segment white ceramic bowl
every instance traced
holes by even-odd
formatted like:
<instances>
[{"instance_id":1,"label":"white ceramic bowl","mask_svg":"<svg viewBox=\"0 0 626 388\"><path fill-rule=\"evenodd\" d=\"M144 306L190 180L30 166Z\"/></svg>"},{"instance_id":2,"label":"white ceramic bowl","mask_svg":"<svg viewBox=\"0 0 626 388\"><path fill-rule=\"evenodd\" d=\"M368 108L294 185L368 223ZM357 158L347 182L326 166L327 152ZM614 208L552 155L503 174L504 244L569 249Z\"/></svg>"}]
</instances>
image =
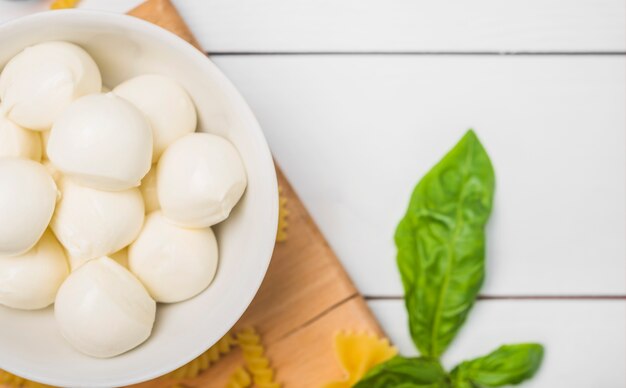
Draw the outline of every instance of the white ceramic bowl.
<instances>
[{"instance_id":1,"label":"white ceramic bowl","mask_svg":"<svg viewBox=\"0 0 626 388\"><path fill-rule=\"evenodd\" d=\"M176 36L160 28L135 18L121 15L73 10L69 11L56 11L33 15L0 26L0 69L13 56L27 46L43 41L62 40L73 42L81 46L91 54L100 67L105 85L112 87L129 78L143 73L157 73L175 78L186 88L197 106L200 129L226 137L239 149L248 173L248 185L246 193L229 219L216 228L220 251L219 269L214 281L206 291L189 301L170 305L160 305L152 336L141 346L123 355L109 359L97 359L82 355L63 340L54 320L52 308L33 312L13 310L0 306L0 368L32 380L56 386L85 387L111 387L141 382L164 374L192 360L212 345L232 327L251 302L263 279L270 261L276 235L278 204L277 184L272 158L260 128L248 106L232 85L207 57Z\"/></svg>"}]
</instances>

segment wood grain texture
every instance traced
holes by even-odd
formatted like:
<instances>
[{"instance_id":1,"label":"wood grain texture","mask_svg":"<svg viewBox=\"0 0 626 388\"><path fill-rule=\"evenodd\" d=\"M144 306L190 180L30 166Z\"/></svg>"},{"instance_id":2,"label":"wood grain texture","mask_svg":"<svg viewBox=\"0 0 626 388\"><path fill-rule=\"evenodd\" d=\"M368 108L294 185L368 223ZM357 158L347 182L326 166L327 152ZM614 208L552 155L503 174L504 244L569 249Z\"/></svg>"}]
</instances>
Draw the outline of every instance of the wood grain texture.
<instances>
[{"instance_id":1,"label":"wood grain texture","mask_svg":"<svg viewBox=\"0 0 626 388\"><path fill-rule=\"evenodd\" d=\"M170 31L179 36L199 49L201 49L200 45L170 1L166 0L150 0L140 5L128 12L129 15L142 19L162 27Z\"/></svg>"},{"instance_id":2,"label":"wood grain texture","mask_svg":"<svg viewBox=\"0 0 626 388\"><path fill-rule=\"evenodd\" d=\"M277 373L277 380L286 387L312 387L340 377L341 373L332 354L333 350L332 343L334 334L340 329L366 331L382 335L382 331L364 301L355 288L283 174L278 170L278 180L287 203L289 215L288 239L284 242L277 243L268 272L256 297L244 315L236 325L234 330L247 326L254 326L262 336L266 351ZM129 13L134 16L147 20L180 35L198 47L193 37L168 0L150 0ZM194 381L186 381L190 386L221 387L235 368L242 363L242 357L235 352L202 374ZM166 387L172 384L170 379L158 379L139 386L144 387Z\"/></svg>"}]
</instances>

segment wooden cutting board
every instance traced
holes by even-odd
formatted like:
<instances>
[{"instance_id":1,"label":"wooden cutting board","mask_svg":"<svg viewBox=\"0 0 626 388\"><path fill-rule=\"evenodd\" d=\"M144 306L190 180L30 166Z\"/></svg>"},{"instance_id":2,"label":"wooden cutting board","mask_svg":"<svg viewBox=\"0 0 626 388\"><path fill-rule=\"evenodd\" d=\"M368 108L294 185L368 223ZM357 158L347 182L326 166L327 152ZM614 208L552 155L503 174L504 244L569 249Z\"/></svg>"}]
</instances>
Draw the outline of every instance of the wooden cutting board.
<instances>
[{"instance_id":1,"label":"wooden cutting board","mask_svg":"<svg viewBox=\"0 0 626 388\"><path fill-rule=\"evenodd\" d=\"M278 179L288 212L288 236L285 242L277 242L268 272L260 289L251 305L235 327L252 326L260 333L268 356L276 373L276 381L282 383L284 387L302 388L315 387L342 377L342 372L334 356L333 339L337 332L343 330L366 331L382 335L381 329L360 295L281 171L277 168ZM201 49L199 45L169 0L150 0L133 10L129 14L149 21L173 32ZM228 377L242 362L242 355L234 351L195 379L183 382L187 387L223 387ZM158 379L140 385L140 387L171 387L172 379Z\"/></svg>"}]
</instances>

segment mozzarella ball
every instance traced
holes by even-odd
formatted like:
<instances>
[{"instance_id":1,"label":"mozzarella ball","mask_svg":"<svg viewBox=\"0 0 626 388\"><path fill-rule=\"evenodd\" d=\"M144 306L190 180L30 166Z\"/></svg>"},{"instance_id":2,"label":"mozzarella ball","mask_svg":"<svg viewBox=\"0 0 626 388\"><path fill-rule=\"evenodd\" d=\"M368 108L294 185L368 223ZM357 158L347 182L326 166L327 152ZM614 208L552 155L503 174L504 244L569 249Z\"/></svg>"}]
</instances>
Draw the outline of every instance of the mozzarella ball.
<instances>
[{"instance_id":1,"label":"mozzarella ball","mask_svg":"<svg viewBox=\"0 0 626 388\"><path fill-rule=\"evenodd\" d=\"M156 182L156 166L154 166L144 178L141 183L140 188L144 201L146 214L158 209L159 209L159 205L158 198Z\"/></svg>"},{"instance_id":2,"label":"mozzarella ball","mask_svg":"<svg viewBox=\"0 0 626 388\"><path fill-rule=\"evenodd\" d=\"M137 240L130 245L128 257L130 270L137 276L157 302L171 303L186 300L202 292L211 282L216 272L218 260L218 249L215 237L210 228L198 229L188 229L177 226L167 221L159 210L148 215L146 222Z\"/></svg>"},{"instance_id":3,"label":"mozzarella ball","mask_svg":"<svg viewBox=\"0 0 626 388\"><path fill-rule=\"evenodd\" d=\"M101 191L82 186L65 177L59 183L61 197L51 223L51 228L68 253L68 258L73 269L78 267L88 260L113 253L127 246L136 238L140 231L144 220L144 208L141 194L137 188L116 192Z\"/></svg>"},{"instance_id":4,"label":"mozzarella ball","mask_svg":"<svg viewBox=\"0 0 626 388\"><path fill-rule=\"evenodd\" d=\"M147 118L152 128L153 134L153 162L157 161L166 148L178 138L195 131L197 120L195 108L189 96L178 82L170 78L159 75L142 75L126 81L114 88L113 92L119 96L133 103Z\"/></svg>"},{"instance_id":5,"label":"mozzarella ball","mask_svg":"<svg viewBox=\"0 0 626 388\"><path fill-rule=\"evenodd\" d=\"M53 179L42 165L28 159L0 157L0 256L11 256L23 254L32 248L40 238L48 226L54 211L57 198L57 188Z\"/></svg>"},{"instance_id":6,"label":"mozzarella ball","mask_svg":"<svg viewBox=\"0 0 626 388\"><path fill-rule=\"evenodd\" d=\"M246 173L238 152L232 144L223 138L205 133L193 133L181 138L169 147L160 159L157 172L157 187L159 202L164 215L171 221L181 226L198 228L211 226L222 221L228 217L232 209L240 199L246 187Z\"/></svg>"},{"instance_id":7,"label":"mozzarella ball","mask_svg":"<svg viewBox=\"0 0 626 388\"><path fill-rule=\"evenodd\" d=\"M104 358L119 355L141 344L150 336L155 319L156 305L140 282L126 269L108 257L102 257L89 262L70 274L57 293L55 304L55 316L61 332L65 339L78 350L90 356Z\"/></svg>"},{"instance_id":8,"label":"mozzarella ball","mask_svg":"<svg viewBox=\"0 0 626 388\"><path fill-rule=\"evenodd\" d=\"M30 250L22 255L10 257L0 257L0 304L13 308L30 310L44 308L53 303L58 289L69 273L68 266L63 249L51 232L45 232L37 244Z\"/></svg>"},{"instance_id":9,"label":"mozzarella ball","mask_svg":"<svg viewBox=\"0 0 626 388\"><path fill-rule=\"evenodd\" d=\"M49 158L57 168L83 185L103 190L117 191L139 186L141 180L150 169L152 156L152 133L148 123L140 111L127 101L112 94L95 94L83 97L71 104L54 124L48 141L47 152Z\"/></svg>"},{"instance_id":10,"label":"mozzarella ball","mask_svg":"<svg viewBox=\"0 0 626 388\"><path fill-rule=\"evenodd\" d=\"M101 88L101 76L97 65L85 50L71 43L57 41L41 43L27 48L18 54L9 61L0 75L0 98L3 103L3 108L9 118L20 126L34 130L48 130L60 114L72 101L84 95L100 92Z\"/></svg>"},{"instance_id":11,"label":"mozzarella ball","mask_svg":"<svg viewBox=\"0 0 626 388\"><path fill-rule=\"evenodd\" d=\"M0 157L20 157L30 159L36 161L40 161L42 156L42 140L37 132L27 130L15 124L9 120L0 111Z\"/></svg>"}]
</instances>

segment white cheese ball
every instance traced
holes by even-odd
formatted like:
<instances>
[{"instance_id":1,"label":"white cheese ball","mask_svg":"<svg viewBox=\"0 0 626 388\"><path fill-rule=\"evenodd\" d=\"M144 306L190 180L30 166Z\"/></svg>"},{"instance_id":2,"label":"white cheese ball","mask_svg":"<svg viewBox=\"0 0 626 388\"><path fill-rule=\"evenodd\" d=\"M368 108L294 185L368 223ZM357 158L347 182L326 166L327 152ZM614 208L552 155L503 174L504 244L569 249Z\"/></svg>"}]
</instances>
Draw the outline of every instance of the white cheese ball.
<instances>
[{"instance_id":1,"label":"white cheese ball","mask_svg":"<svg viewBox=\"0 0 626 388\"><path fill-rule=\"evenodd\" d=\"M139 279L157 302L171 303L186 300L202 292L211 282L216 272L218 261L218 247L214 234L210 228L198 229L188 229L177 226L167 221L159 210L148 215L146 222L137 240L130 245L128 256L129 268Z\"/></svg>"},{"instance_id":2,"label":"white cheese ball","mask_svg":"<svg viewBox=\"0 0 626 388\"><path fill-rule=\"evenodd\" d=\"M37 132L27 130L15 124L9 120L0 111L0 157L20 157L30 159L36 161L40 161L42 156L42 140Z\"/></svg>"},{"instance_id":3,"label":"white cheese ball","mask_svg":"<svg viewBox=\"0 0 626 388\"><path fill-rule=\"evenodd\" d=\"M159 205L157 189L156 182L156 175L157 169L155 164L149 172L144 178L141 183L140 190L144 199L145 209L146 214L147 214L159 209L160 205Z\"/></svg>"},{"instance_id":4,"label":"white cheese ball","mask_svg":"<svg viewBox=\"0 0 626 388\"><path fill-rule=\"evenodd\" d=\"M78 350L90 356L102 358L112 357L123 353L141 344L150 336L155 319L156 305L140 282L126 269L108 257L102 257L89 262L70 274L57 293L55 304L55 316L61 332L65 339Z\"/></svg>"},{"instance_id":5,"label":"white cheese ball","mask_svg":"<svg viewBox=\"0 0 626 388\"><path fill-rule=\"evenodd\" d=\"M59 183L61 197L51 223L51 228L68 253L68 258L73 269L77 268L86 261L116 252L128 245L136 238L142 227L144 219L144 208L141 194L137 188L115 192L102 191L82 186L65 177Z\"/></svg>"},{"instance_id":6,"label":"white cheese ball","mask_svg":"<svg viewBox=\"0 0 626 388\"><path fill-rule=\"evenodd\" d=\"M72 101L84 95L100 92L101 88L101 75L95 62L85 50L71 43L57 41L37 44L25 49L10 60L0 75L0 98L3 104L3 108L9 118L20 126L34 130L48 130L60 114Z\"/></svg>"},{"instance_id":7,"label":"white cheese ball","mask_svg":"<svg viewBox=\"0 0 626 388\"><path fill-rule=\"evenodd\" d=\"M131 102L146 116L153 130L153 162L157 161L167 147L180 137L195 131L197 122L195 107L190 97L178 82L170 78L159 75L141 75L126 81L114 88L113 92L119 96Z\"/></svg>"},{"instance_id":8,"label":"white cheese ball","mask_svg":"<svg viewBox=\"0 0 626 388\"><path fill-rule=\"evenodd\" d=\"M54 211L58 193L56 185L53 179L42 165L31 160L20 158L11 158L5 157L0 159L0 256L11 256L23 254L32 248L40 238L48 226Z\"/></svg>"},{"instance_id":9,"label":"white cheese ball","mask_svg":"<svg viewBox=\"0 0 626 388\"><path fill-rule=\"evenodd\" d=\"M151 166L152 152L152 133L148 123L140 111L127 101L110 93L106 94L94 94L80 98L70 105L54 124L48 141L47 152L49 158L57 168L83 185L103 190L117 191L139 186L141 180L148 172Z\"/></svg>"},{"instance_id":10,"label":"white cheese ball","mask_svg":"<svg viewBox=\"0 0 626 388\"><path fill-rule=\"evenodd\" d=\"M37 244L30 250L22 255L10 257L0 257L0 304L13 308L31 310L44 308L53 303L58 289L69 273L68 266L63 248L51 233L46 231Z\"/></svg>"},{"instance_id":11,"label":"white cheese ball","mask_svg":"<svg viewBox=\"0 0 626 388\"><path fill-rule=\"evenodd\" d=\"M178 140L167 149L160 160L157 171L157 186L159 202L164 215L171 221L181 226L197 228L209 227L222 221L228 217L232 209L240 199L246 187L246 172L238 152L230 142L221 137L205 133L192 133Z\"/></svg>"}]
</instances>

